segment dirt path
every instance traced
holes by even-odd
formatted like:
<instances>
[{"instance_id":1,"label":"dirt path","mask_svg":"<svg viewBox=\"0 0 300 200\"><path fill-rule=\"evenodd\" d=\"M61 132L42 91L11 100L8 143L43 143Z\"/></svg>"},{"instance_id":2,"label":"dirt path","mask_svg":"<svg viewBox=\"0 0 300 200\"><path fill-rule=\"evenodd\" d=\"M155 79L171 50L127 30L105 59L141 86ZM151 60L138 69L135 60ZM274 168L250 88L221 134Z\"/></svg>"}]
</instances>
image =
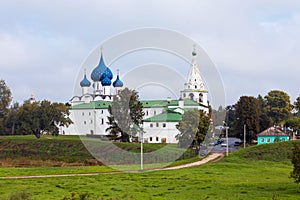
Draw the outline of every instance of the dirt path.
<instances>
[{"instance_id":1,"label":"dirt path","mask_svg":"<svg viewBox=\"0 0 300 200\"><path fill-rule=\"evenodd\" d=\"M172 170L186 168L196 166L202 165L207 163L211 161L217 161L221 160L224 156L224 154L219 153L215 153L213 154L212 154L205 158L200 161L195 162L182 165L171 167L160 169L156 169L159 170Z\"/></svg>"},{"instance_id":2,"label":"dirt path","mask_svg":"<svg viewBox=\"0 0 300 200\"><path fill-rule=\"evenodd\" d=\"M61 177L66 177L85 176L93 176L103 174L116 174L125 172L123 171L117 171L115 172L109 172L97 173L93 173L73 174L60 174L46 175L26 176L16 176L0 177L0 181L2 179L23 179L38 178L42 178ZM209 162L216 162L220 160L224 157L224 154L218 153L214 153L199 161L195 162L177 166L164 168L154 169L152 170L158 171L169 170L173 170L191 167L197 166L205 164ZM127 172L138 172L136 171L124 171Z\"/></svg>"}]
</instances>

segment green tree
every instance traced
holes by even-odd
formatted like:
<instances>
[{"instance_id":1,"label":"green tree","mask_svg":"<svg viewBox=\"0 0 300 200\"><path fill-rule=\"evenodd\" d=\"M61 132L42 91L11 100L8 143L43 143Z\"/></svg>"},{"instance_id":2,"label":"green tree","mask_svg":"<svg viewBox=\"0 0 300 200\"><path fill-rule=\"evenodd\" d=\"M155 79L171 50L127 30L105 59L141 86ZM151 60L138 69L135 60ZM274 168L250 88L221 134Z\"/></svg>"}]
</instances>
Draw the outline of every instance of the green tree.
<instances>
[{"instance_id":1,"label":"green tree","mask_svg":"<svg viewBox=\"0 0 300 200\"><path fill-rule=\"evenodd\" d=\"M17 134L22 135L28 135L33 134L37 136L37 138L40 134L40 119L39 108L40 106L38 102L35 102L31 104L28 102L24 102L24 104L20 106L18 113L18 118L20 125L16 130Z\"/></svg>"},{"instance_id":2,"label":"green tree","mask_svg":"<svg viewBox=\"0 0 300 200\"><path fill-rule=\"evenodd\" d=\"M30 103L29 101L25 101L23 105L19 107L18 114L18 119L19 125L17 129L17 134L27 135L28 134L33 134L39 138L41 133L45 132L54 135L58 135L59 132L58 127L61 126L69 126L72 122L69 116L69 111L66 105L61 103L52 103L49 101L45 100L40 103L38 102Z\"/></svg>"},{"instance_id":3,"label":"green tree","mask_svg":"<svg viewBox=\"0 0 300 200\"><path fill-rule=\"evenodd\" d=\"M247 96L242 96L236 104L235 107L236 108L235 113L236 121L234 125L235 132L237 133L237 137L238 137L243 140L243 135L244 125L246 125L246 142L250 143L251 141L256 139L256 135L259 131L259 102L255 97Z\"/></svg>"},{"instance_id":4,"label":"green tree","mask_svg":"<svg viewBox=\"0 0 300 200\"><path fill-rule=\"evenodd\" d=\"M108 123L109 127L105 131L110 131L111 135L115 135L119 133L121 134L121 142L130 142L129 137L136 135L138 131L142 131L140 127L143 122L143 117L144 115L142 103L139 100L138 94L135 90L131 90L126 88L118 92L118 94L114 97L112 104L108 109L110 115L108 117Z\"/></svg>"},{"instance_id":5,"label":"green tree","mask_svg":"<svg viewBox=\"0 0 300 200\"><path fill-rule=\"evenodd\" d=\"M291 156L291 161L293 165L293 170L290 175L291 178L295 179L296 184L297 183L300 183L300 155L299 157L300 153L300 143L294 143L293 146L293 150Z\"/></svg>"},{"instance_id":6,"label":"green tree","mask_svg":"<svg viewBox=\"0 0 300 200\"><path fill-rule=\"evenodd\" d=\"M182 117L182 119L176 126L176 127L180 132L180 134L176 135L176 138L179 142L180 147L198 146L203 141L204 141L205 136L209 128L210 122L210 117L205 113L201 110L192 110L185 112Z\"/></svg>"},{"instance_id":7,"label":"green tree","mask_svg":"<svg viewBox=\"0 0 300 200\"><path fill-rule=\"evenodd\" d=\"M293 117L292 117L287 120L286 119L285 126L286 127L288 127L299 133L300 133L300 117L295 116Z\"/></svg>"},{"instance_id":8,"label":"green tree","mask_svg":"<svg viewBox=\"0 0 300 200\"><path fill-rule=\"evenodd\" d=\"M58 135L59 131L58 127L61 126L69 126L72 122L70 118L68 117L70 113L68 109L65 104L61 103L55 103L57 102L51 103L50 101L44 100L40 103L39 111L40 117L40 129L41 131L50 133L53 135Z\"/></svg>"},{"instance_id":9,"label":"green tree","mask_svg":"<svg viewBox=\"0 0 300 200\"><path fill-rule=\"evenodd\" d=\"M226 110L221 106L219 106L218 110L212 109L211 114L212 112L212 118L214 126L223 125L223 121L225 120L226 114Z\"/></svg>"},{"instance_id":10,"label":"green tree","mask_svg":"<svg viewBox=\"0 0 300 200\"><path fill-rule=\"evenodd\" d=\"M300 96L298 97L297 97L296 101L294 103L294 107L297 113L299 114L300 112Z\"/></svg>"},{"instance_id":11,"label":"green tree","mask_svg":"<svg viewBox=\"0 0 300 200\"><path fill-rule=\"evenodd\" d=\"M9 106L11 102L12 98L11 96L11 92L7 85L6 84L4 80L0 80L0 135L2 135L6 133L5 130L5 123L7 115L9 111Z\"/></svg>"},{"instance_id":12,"label":"green tree","mask_svg":"<svg viewBox=\"0 0 300 200\"><path fill-rule=\"evenodd\" d=\"M261 95L258 95L257 100L258 100L259 108L259 125L260 131L258 132L261 132L266 129L273 125L272 119L268 116L267 107L266 101L265 101Z\"/></svg>"},{"instance_id":13,"label":"green tree","mask_svg":"<svg viewBox=\"0 0 300 200\"><path fill-rule=\"evenodd\" d=\"M292 104L291 104L289 95L286 93L282 91L276 90L271 90L265 97L268 115L272 120L277 125L285 120L286 120L291 116L291 112L293 108Z\"/></svg>"},{"instance_id":14,"label":"green tree","mask_svg":"<svg viewBox=\"0 0 300 200\"><path fill-rule=\"evenodd\" d=\"M19 109L20 107L18 102L15 102L10 108L5 122L6 134L11 135L15 135L15 130L18 129L19 125L20 125L18 117Z\"/></svg>"}]
</instances>

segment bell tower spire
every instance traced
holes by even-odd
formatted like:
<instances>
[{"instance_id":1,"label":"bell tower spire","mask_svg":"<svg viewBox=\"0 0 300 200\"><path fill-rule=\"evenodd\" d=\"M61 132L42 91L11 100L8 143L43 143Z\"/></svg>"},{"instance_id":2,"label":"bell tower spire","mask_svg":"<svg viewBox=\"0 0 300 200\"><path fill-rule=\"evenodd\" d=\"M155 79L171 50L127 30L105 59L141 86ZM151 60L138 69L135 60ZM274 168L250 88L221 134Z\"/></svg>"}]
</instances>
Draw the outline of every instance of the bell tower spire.
<instances>
[{"instance_id":1,"label":"bell tower spire","mask_svg":"<svg viewBox=\"0 0 300 200\"><path fill-rule=\"evenodd\" d=\"M196 45L194 45L194 48L192 52L192 59L190 68L187 80L185 84L184 85L184 89L181 93L181 98L184 99L190 99L199 103L203 104L204 106L208 106L207 95L208 92L205 90L204 85L198 66L197 62L197 58Z\"/></svg>"}]
</instances>

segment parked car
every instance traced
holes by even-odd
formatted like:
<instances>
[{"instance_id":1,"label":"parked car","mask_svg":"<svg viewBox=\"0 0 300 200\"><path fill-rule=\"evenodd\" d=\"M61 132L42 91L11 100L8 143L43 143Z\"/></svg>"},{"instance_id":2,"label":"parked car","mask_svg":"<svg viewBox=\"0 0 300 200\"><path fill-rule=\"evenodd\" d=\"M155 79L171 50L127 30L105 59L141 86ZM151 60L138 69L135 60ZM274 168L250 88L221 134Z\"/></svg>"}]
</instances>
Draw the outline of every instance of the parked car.
<instances>
[{"instance_id":1,"label":"parked car","mask_svg":"<svg viewBox=\"0 0 300 200\"><path fill-rule=\"evenodd\" d=\"M221 147L226 147L227 145L227 143L223 143L222 142Z\"/></svg>"},{"instance_id":2,"label":"parked car","mask_svg":"<svg viewBox=\"0 0 300 200\"><path fill-rule=\"evenodd\" d=\"M239 141L235 141L234 146L240 146L241 143Z\"/></svg>"}]
</instances>

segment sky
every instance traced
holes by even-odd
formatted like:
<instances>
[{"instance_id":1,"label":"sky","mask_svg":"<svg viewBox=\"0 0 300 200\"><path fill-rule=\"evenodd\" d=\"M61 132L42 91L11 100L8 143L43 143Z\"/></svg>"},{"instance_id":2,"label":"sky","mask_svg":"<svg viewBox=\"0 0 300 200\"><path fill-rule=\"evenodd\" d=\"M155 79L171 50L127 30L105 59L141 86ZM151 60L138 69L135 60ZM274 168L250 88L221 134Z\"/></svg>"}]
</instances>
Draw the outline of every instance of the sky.
<instances>
[{"instance_id":1,"label":"sky","mask_svg":"<svg viewBox=\"0 0 300 200\"><path fill-rule=\"evenodd\" d=\"M286 92L290 95L292 103L299 96L300 74L300 1L290 0L254 0L244 1L234 0L218 1L188 0L184 1L174 0L158 0L148 1L128 0L124 1L118 0L105 1L101 0L80 0L76 1L66 0L39 1L35 0L20 1L14 0L2 0L0 4L0 79L4 79L6 83L11 90L14 102L22 102L30 97L33 91L37 100L47 99L52 101L67 102L74 96L74 86L78 85L78 78L82 73L82 65L92 52L108 39L124 32L146 27L153 27L175 31L188 37L197 42L213 62L223 82L225 97L225 105L235 104L242 95L256 96L260 93L263 97L271 90L278 89ZM121 67L129 63L129 58L136 59L133 55L122 61L118 62L121 77L129 69ZM184 78L188 72L187 66L180 72ZM197 59L202 59L200 54ZM103 52L107 51L104 47Z\"/></svg>"}]
</instances>

